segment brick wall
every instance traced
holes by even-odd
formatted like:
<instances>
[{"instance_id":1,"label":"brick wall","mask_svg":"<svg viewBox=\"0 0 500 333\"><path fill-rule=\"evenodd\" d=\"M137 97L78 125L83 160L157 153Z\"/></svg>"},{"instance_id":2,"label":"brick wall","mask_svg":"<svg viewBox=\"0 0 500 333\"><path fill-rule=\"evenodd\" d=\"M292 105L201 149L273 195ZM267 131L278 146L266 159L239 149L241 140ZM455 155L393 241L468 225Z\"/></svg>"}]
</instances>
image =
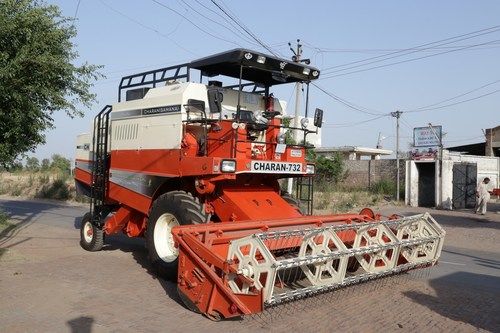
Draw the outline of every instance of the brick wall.
<instances>
[{"instance_id":1,"label":"brick wall","mask_svg":"<svg viewBox=\"0 0 500 333\"><path fill-rule=\"evenodd\" d=\"M344 160L344 167L346 174L346 178L342 181L342 185L350 187L368 188L372 184L384 179L396 181L397 174L396 165L396 159L383 159L381 160ZM400 180L403 184L405 177L405 164L404 160L400 160Z\"/></svg>"}]
</instances>

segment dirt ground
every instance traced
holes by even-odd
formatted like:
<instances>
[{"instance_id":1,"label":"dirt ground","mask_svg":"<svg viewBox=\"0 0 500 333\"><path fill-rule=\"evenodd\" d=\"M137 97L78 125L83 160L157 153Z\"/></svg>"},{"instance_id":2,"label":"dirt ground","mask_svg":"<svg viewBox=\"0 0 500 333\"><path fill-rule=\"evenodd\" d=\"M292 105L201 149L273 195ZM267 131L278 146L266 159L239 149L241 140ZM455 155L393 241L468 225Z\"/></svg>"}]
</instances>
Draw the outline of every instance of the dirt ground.
<instances>
[{"instance_id":1,"label":"dirt ground","mask_svg":"<svg viewBox=\"0 0 500 333\"><path fill-rule=\"evenodd\" d=\"M137 331L162 332L285 331L324 332L342 331L353 332L404 331L452 332L500 331L500 246L498 241L500 234L500 205L490 205L491 212L483 217L467 211L429 211L447 232L441 263L433 269L394 277L346 289L273 309L261 315L241 320L213 322L186 309L178 297L175 284L156 278L150 271L144 246L141 240L131 240L121 236L109 237L105 250L95 253L86 252L79 247L79 222L87 207L44 201L34 201L2 198L0 208L10 214L17 227L8 227L0 231L0 332L133 332ZM424 209L404 207L382 207L382 213L415 214Z\"/></svg>"}]
</instances>

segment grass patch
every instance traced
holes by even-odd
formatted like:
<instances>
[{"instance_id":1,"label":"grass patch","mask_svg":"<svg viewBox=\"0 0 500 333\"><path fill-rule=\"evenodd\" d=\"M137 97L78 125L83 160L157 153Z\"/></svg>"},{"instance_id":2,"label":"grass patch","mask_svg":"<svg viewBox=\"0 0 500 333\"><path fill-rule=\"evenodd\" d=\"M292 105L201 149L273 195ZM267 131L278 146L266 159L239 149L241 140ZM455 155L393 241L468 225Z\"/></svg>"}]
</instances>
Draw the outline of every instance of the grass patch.
<instances>
[{"instance_id":1,"label":"grass patch","mask_svg":"<svg viewBox=\"0 0 500 333\"><path fill-rule=\"evenodd\" d=\"M51 183L43 185L41 189L37 193L36 197L41 198L61 200L68 200L70 197L70 193L68 185L64 180L60 179L56 179Z\"/></svg>"},{"instance_id":2,"label":"grass patch","mask_svg":"<svg viewBox=\"0 0 500 333\"><path fill-rule=\"evenodd\" d=\"M24 171L14 173L4 172L0 174L0 194L12 196L20 196L30 198L39 198L61 200L74 200L85 203L85 199L77 196L73 180L69 175L61 172L51 171Z\"/></svg>"},{"instance_id":3,"label":"grass patch","mask_svg":"<svg viewBox=\"0 0 500 333\"><path fill-rule=\"evenodd\" d=\"M9 221L9 217L4 211L0 210L0 231L2 231L7 228L13 225L15 225Z\"/></svg>"}]
</instances>

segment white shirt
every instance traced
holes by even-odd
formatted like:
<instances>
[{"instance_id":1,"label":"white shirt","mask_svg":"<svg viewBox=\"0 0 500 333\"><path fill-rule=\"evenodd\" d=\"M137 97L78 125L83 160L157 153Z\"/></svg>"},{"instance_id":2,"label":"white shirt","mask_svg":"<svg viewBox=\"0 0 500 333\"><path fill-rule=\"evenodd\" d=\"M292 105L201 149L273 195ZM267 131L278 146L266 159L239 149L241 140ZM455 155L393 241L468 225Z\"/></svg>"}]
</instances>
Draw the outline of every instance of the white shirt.
<instances>
[{"instance_id":1,"label":"white shirt","mask_svg":"<svg viewBox=\"0 0 500 333\"><path fill-rule=\"evenodd\" d=\"M481 182L477 187L477 189L476 190L479 195L479 198L486 200L488 200L490 199L490 195L488 191L487 184L486 184L483 182Z\"/></svg>"}]
</instances>

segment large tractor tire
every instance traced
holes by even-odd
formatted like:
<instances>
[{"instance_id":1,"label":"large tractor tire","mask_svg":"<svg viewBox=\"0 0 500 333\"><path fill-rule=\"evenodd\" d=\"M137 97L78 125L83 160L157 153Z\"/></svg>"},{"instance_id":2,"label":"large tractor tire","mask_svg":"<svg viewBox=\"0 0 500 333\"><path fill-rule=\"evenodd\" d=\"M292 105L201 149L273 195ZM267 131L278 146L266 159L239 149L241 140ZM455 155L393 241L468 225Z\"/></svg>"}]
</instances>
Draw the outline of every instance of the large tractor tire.
<instances>
[{"instance_id":1,"label":"large tractor tire","mask_svg":"<svg viewBox=\"0 0 500 333\"><path fill-rule=\"evenodd\" d=\"M288 203L296 209L300 214L304 215L301 209L300 205L300 201L287 192L282 191L284 192L281 193L281 197Z\"/></svg>"},{"instance_id":2,"label":"large tractor tire","mask_svg":"<svg viewBox=\"0 0 500 333\"><path fill-rule=\"evenodd\" d=\"M209 220L209 216L205 211L203 206L197 198L193 197L190 193L183 191L172 191L161 195L154 202L151 208L148 220L146 235L146 243L149 254L149 258L153 267L160 277L173 281L177 280L178 250L175 246L171 230L174 226L205 223Z\"/></svg>"},{"instance_id":3,"label":"large tractor tire","mask_svg":"<svg viewBox=\"0 0 500 333\"><path fill-rule=\"evenodd\" d=\"M81 222L80 229L80 244L82 248L88 251L99 251L102 249L104 242L104 233L102 229L96 226L91 223L91 217L90 213L86 213L83 217Z\"/></svg>"}]
</instances>

